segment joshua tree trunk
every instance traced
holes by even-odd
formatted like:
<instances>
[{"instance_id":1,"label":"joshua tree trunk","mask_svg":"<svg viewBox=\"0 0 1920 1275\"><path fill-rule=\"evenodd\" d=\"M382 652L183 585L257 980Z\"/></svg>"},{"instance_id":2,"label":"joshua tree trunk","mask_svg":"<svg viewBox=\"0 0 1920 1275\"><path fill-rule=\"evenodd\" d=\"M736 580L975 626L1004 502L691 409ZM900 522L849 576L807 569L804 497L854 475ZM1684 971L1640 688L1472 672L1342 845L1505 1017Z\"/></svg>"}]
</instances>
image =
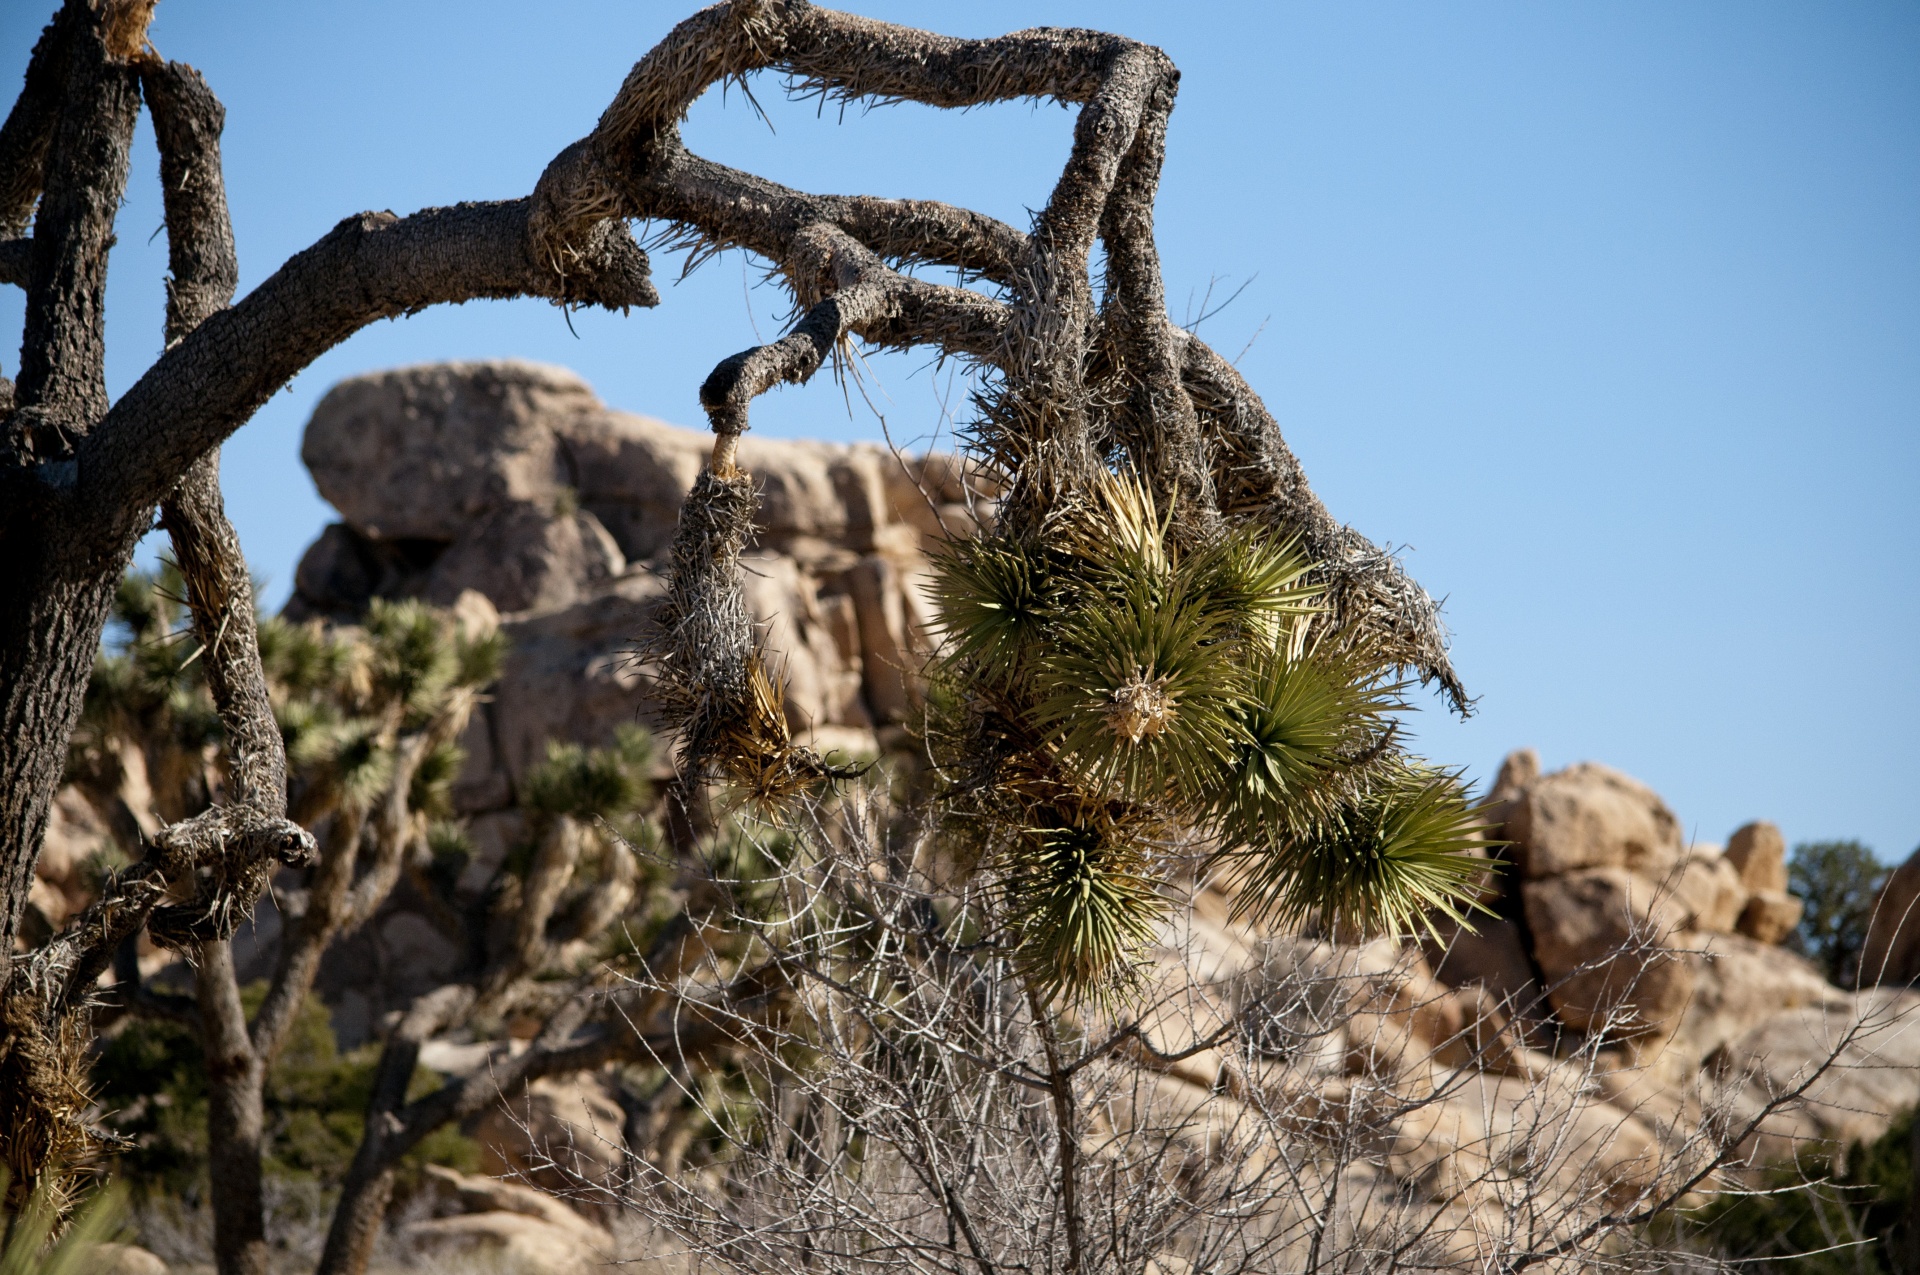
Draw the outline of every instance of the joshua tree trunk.
<instances>
[{"instance_id":1,"label":"joshua tree trunk","mask_svg":"<svg viewBox=\"0 0 1920 1275\"><path fill-rule=\"evenodd\" d=\"M231 946L225 939L202 944L195 977L210 1103L208 1122L211 1199L214 1214L216 1259L220 1275L267 1275L269 1260L264 1222L261 1158L264 1121L263 1090L265 1063L251 1041L235 975Z\"/></svg>"}]
</instances>

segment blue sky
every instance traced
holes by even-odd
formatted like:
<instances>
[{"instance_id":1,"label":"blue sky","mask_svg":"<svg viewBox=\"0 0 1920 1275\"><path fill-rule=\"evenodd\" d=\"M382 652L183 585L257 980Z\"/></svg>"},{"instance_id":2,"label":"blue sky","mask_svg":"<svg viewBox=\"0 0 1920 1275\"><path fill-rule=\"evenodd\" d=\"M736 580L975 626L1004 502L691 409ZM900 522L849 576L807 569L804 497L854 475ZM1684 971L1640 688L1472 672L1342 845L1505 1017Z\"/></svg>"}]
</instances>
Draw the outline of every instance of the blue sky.
<instances>
[{"instance_id":1,"label":"blue sky","mask_svg":"<svg viewBox=\"0 0 1920 1275\"><path fill-rule=\"evenodd\" d=\"M1415 722L1428 752L1485 779L1509 747L1535 745L1549 766L1598 758L1652 783L1697 837L1718 841L1745 818L1775 818L1791 840L1859 836L1892 860L1920 843L1920 516L1920 7L1860 2L1147 4L980 0L964 7L874 0L862 12L968 35L1039 25L1099 25L1161 44L1184 70L1157 224L1175 318L1246 286L1201 334L1243 363L1336 516L1408 550L1409 566L1447 604L1458 663L1482 709L1463 725L1430 706ZM246 289L349 212L524 195L554 151L587 131L628 67L686 10L662 3L343 1L326 6L163 0L152 33L161 52L199 65L229 108L225 158ZM320 359L227 447L227 501L273 602L284 598L300 550L330 517L297 461L299 431L316 399L338 378L403 362L514 355L574 366L615 406L698 425L695 389L715 362L777 329L785 304L735 255L667 288L661 309L624 318L523 303L475 303L376 326ZM909 106L823 117L760 83L772 130L738 96L702 100L687 129L694 149L807 189L945 198L1024 224L1064 157L1072 117L1026 103L949 116ZM163 298L157 160L143 128L110 281L110 388L125 389L158 352ZM874 358L865 387L898 441L932 438L962 404L918 357ZM878 437L876 413L825 378L761 400L754 428L787 436ZM0 80L15 86L50 0L0 5ZM16 370L21 294L0 289L0 365Z\"/></svg>"}]
</instances>

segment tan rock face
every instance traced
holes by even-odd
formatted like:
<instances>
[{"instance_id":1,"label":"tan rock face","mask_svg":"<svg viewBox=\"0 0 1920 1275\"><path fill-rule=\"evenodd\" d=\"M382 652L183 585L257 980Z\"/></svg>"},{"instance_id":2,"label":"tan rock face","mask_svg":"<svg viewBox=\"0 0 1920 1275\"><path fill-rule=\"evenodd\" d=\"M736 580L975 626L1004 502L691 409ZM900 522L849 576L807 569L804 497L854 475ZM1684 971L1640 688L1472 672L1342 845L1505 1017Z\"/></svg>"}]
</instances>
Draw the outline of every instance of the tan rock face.
<instances>
[{"instance_id":1,"label":"tan rock face","mask_svg":"<svg viewBox=\"0 0 1920 1275\"><path fill-rule=\"evenodd\" d=\"M1534 758L1524 751L1510 756L1485 808L1503 810L1531 947L1529 954L1550 986L1548 998L1562 1023L1592 1031L1613 1020L1640 1039L1635 1049L1697 1061L1733 1035L1804 1000L1804 983L1825 986L1804 962L1781 952L1774 969L1751 954L1790 935L1802 912L1802 902L1785 891L1784 839L1775 825L1756 821L1736 831L1724 852L1711 844L1682 848L1678 819L1647 786L1604 766L1586 763L1541 776ZM1776 981L1772 999L1730 993L1727 970Z\"/></svg>"},{"instance_id":2,"label":"tan rock face","mask_svg":"<svg viewBox=\"0 0 1920 1275\"><path fill-rule=\"evenodd\" d=\"M495 510L468 526L434 564L426 580L425 599L437 605L450 605L465 592L479 592L502 612L548 611L569 605L626 571L626 558L612 536L592 513L577 509L556 514L540 506L521 501Z\"/></svg>"},{"instance_id":3,"label":"tan rock face","mask_svg":"<svg viewBox=\"0 0 1920 1275\"><path fill-rule=\"evenodd\" d=\"M119 1243L100 1243L88 1248L78 1264L79 1275L167 1275L168 1267L162 1259L147 1249L134 1245Z\"/></svg>"},{"instance_id":4,"label":"tan rock face","mask_svg":"<svg viewBox=\"0 0 1920 1275\"><path fill-rule=\"evenodd\" d=\"M1778 944L1791 934L1803 915L1804 905L1802 900L1784 891L1759 890L1750 895L1741 913L1737 926L1738 933L1767 944Z\"/></svg>"},{"instance_id":5,"label":"tan rock face","mask_svg":"<svg viewBox=\"0 0 1920 1275\"><path fill-rule=\"evenodd\" d=\"M1920 993L1882 988L1849 998L1849 1012L1836 1013L1830 1005L1812 1004L1770 1016L1728 1044L1718 1059L1717 1077L1736 1128L1760 1116L1774 1095L1791 1093L1810 1080L1804 1094L1768 1115L1745 1149L1764 1162L1777 1162L1873 1139L1886 1130L1893 1114L1912 1107L1920 1097Z\"/></svg>"},{"instance_id":6,"label":"tan rock face","mask_svg":"<svg viewBox=\"0 0 1920 1275\"><path fill-rule=\"evenodd\" d=\"M468 1269L496 1272L500 1275L588 1275L613 1268L597 1248L553 1223L524 1214L500 1211L487 1211L418 1221L402 1229L402 1238L415 1250L436 1259L451 1259L468 1265Z\"/></svg>"},{"instance_id":7,"label":"tan rock face","mask_svg":"<svg viewBox=\"0 0 1920 1275\"><path fill-rule=\"evenodd\" d=\"M1754 821L1735 831L1729 839L1725 853L1727 860L1739 871L1742 881L1750 891L1787 892L1788 881L1785 860L1785 841L1780 829L1770 822Z\"/></svg>"},{"instance_id":8,"label":"tan rock face","mask_svg":"<svg viewBox=\"0 0 1920 1275\"><path fill-rule=\"evenodd\" d=\"M1694 970L1670 945L1684 914L1644 879L1620 867L1598 867L1527 883L1522 887L1526 919L1534 941L1533 956L1549 983L1548 996L1561 1020L1585 1032L1606 1029L1626 1034L1664 1034L1676 1024L1693 989Z\"/></svg>"},{"instance_id":9,"label":"tan rock face","mask_svg":"<svg viewBox=\"0 0 1920 1275\"><path fill-rule=\"evenodd\" d=\"M55 933L72 917L84 909L93 899L88 866L95 853L110 842L106 826L78 789L70 786L59 791L50 810L48 824L29 890L29 928L36 932Z\"/></svg>"},{"instance_id":10,"label":"tan rock face","mask_svg":"<svg viewBox=\"0 0 1920 1275\"><path fill-rule=\"evenodd\" d=\"M1663 879L1678 863L1684 847L1679 822L1658 795L1638 781L1598 763L1582 763L1536 780L1515 803L1506 827L1525 876L1537 879L1588 868L1618 868L1655 880Z\"/></svg>"},{"instance_id":11,"label":"tan rock face","mask_svg":"<svg viewBox=\"0 0 1920 1275\"><path fill-rule=\"evenodd\" d=\"M426 365L352 378L333 387L318 404L303 441L302 456L321 493L354 528L375 539L455 540L474 519L501 505L523 501L550 506L568 479L554 423L603 410L583 380L566 369L521 361Z\"/></svg>"},{"instance_id":12,"label":"tan rock face","mask_svg":"<svg viewBox=\"0 0 1920 1275\"><path fill-rule=\"evenodd\" d=\"M1699 853L1691 849L1684 858L1673 883L1673 899L1686 915L1681 927L1689 930L1717 934L1733 933L1747 904L1748 892L1736 868L1721 855Z\"/></svg>"},{"instance_id":13,"label":"tan rock face","mask_svg":"<svg viewBox=\"0 0 1920 1275\"><path fill-rule=\"evenodd\" d=\"M1516 921L1500 918L1474 917L1471 930L1442 919L1439 937L1428 945L1427 958L1438 978L1452 987L1481 987L1497 1002L1517 1007L1510 1013L1535 1006L1539 998L1539 989L1521 928Z\"/></svg>"},{"instance_id":14,"label":"tan rock face","mask_svg":"<svg viewBox=\"0 0 1920 1275\"><path fill-rule=\"evenodd\" d=\"M348 381L328 393L308 427L303 452L319 485L346 519L324 533L301 562L289 614L355 617L371 597L422 597L441 605L479 596L505 615L510 654L505 673L462 740L469 762L455 785L456 808L470 816L507 807L520 780L554 738L604 746L619 726L647 718L646 678L628 654L648 627L662 591L661 570L683 497L711 449L711 436L605 408L573 373L533 364L504 362L407 368ZM780 657L791 726L848 754L872 754L875 727L906 720L916 704L918 672L930 648L921 538L991 515L991 497L950 457L905 458L875 446L769 440L749 435L738 455L761 489L756 544L744 559L748 605Z\"/></svg>"},{"instance_id":15,"label":"tan rock face","mask_svg":"<svg viewBox=\"0 0 1920 1275\"><path fill-rule=\"evenodd\" d=\"M488 1176L517 1178L549 1191L564 1192L587 1186L609 1187L618 1182L625 1160L624 1111L593 1072L538 1080L521 1096L492 1108L482 1117L473 1134L482 1147L482 1172Z\"/></svg>"},{"instance_id":16,"label":"tan rock face","mask_svg":"<svg viewBox=\"0 0 1920 1275\"><path fill-rule=\"evenodd\" d=\"M1696 974L1692 998L1685 1010L1675 1042L1689 1058L1702 1059L1774 1016L1812 1006L1844 1017L1850 1007L1850 996L1827 983L1810 963L1792 952L1742 936L1700 934L1687 937Z\"/></svg>"},{"instance_id":17,"label":"tan rock face","mask_svg":"<svg viewBox=\"0 0 1920 1275\"><path fill-rule=\"evenodd\" d=\"M1877 896L1861 963L1862 981L1893 985L1904 985L1920 981L1920 849L1890 874Z\"/></svg>"}]
</instances>

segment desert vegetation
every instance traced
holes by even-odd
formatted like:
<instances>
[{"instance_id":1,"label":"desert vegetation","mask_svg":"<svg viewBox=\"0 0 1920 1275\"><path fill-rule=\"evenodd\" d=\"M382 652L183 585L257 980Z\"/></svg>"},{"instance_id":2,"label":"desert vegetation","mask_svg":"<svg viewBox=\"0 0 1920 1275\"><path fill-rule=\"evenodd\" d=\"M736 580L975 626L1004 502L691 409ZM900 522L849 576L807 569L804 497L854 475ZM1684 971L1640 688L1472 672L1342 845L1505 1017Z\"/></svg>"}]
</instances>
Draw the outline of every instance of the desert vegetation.
<instances>
[{"instance_id":1,"label":"desert vegetation","mask_svg":"<svg viewBox=\"0 0 1920 1275\"><path fill-rule=\"evenodd\" d=\"M242 299L220 173L221 105L197 71L150 48L141 0L67 0L46 29L0 138L0 276L29 300L18 379L0 383L0 886L0 1110L10 1265L160 1260L100 1243L130 1207L140 1238L233 1275L296 1267L343 1275L405 1260L581 1270L620 1256L720 1271L1640 1270L1811 1250L1904 1254L1895 1109L1914 1102L1913 993L1878 986L1913 945L1858 847L1804 847L1791 884L1777 828L1751 823L1720 849L1687 844L1658 796L1604 766L1550 773L1518 753L1487 795L1408 747L1417 686L1470 713L1433 601L1399 563L1321 505L1254 389L1165 309L1152 215L1179 73L1159 49L1103 32L1044 29L963 41L782 0L733 0L693 14L639 61L598 122L521 200L349 217ZM218 490L219 444L316 355L375 319L486 295L618 308L657 305L648 252L752 254L791 292L791 330L719 362L699 390L712 438L615 417L563 371L507 364L414 369L339 386L315 415L304 455L344 519L310 550L288 613L263 619ZM1033 97L1078 108L1073 144L1049 198L1024 230L948 204L793 191L687 152L677 125L708 89L766 72L822 99L965 107ZM960 360L978 387L962 454L920 457L744 439L757 395L843 367L857 342ZM102 290L136 114L146 108L160 146L171 262L164 354L117 402L104 392ZM171 548L157 576L126 571L156 515ZM1793 932L1827 975L1778 945ZM117 1165L131 1203L97 1185Z\"/></svg>"}]
</instances>

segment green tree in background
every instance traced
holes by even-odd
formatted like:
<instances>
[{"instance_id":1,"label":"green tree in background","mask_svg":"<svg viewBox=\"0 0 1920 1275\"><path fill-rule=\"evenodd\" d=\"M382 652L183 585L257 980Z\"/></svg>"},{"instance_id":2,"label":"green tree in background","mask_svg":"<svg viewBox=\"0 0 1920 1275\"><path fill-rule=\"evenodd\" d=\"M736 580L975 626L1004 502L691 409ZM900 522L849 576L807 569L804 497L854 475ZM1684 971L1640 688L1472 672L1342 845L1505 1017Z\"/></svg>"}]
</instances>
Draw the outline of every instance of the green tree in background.
<instances>
[{"instance_id":1,"label":"green tree in background","mask_svg":"<svg viewBox=\"0 0 1920 1275\"><path fill-rule=\"evenodd\" d=\"M1788 867L1790 890L1806 902L1804 915L1791 940L1792 946L1819 966L1832 983L1849 987L1861 978L1859 965L1877 893L1888 871L1869 848L1854 839L1800 843L1794 847Z\"/></svg>"}]
</instances>

